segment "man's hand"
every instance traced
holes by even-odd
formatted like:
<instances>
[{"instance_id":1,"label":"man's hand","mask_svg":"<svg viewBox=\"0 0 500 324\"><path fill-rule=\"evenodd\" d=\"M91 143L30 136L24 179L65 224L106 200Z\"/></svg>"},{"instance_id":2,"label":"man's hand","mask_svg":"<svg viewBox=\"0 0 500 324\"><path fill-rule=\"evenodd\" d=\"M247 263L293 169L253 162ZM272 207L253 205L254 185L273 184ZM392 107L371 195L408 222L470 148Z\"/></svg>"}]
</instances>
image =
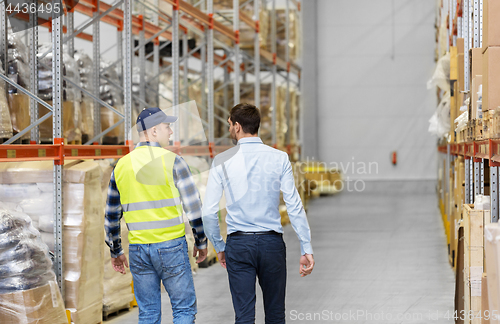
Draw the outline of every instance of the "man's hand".
<instances>
[{"instance_id":1,"label":"man's hand","mask_svg":"<svg viewBox=\"0 0 500 324\"><path fill-rule=\"evenodd\" d=\"M221 252L217 253L217 255L219 262L224 269L227 269L226 266L225 252Z\"/></svg>"},{"instance_id":2,"label":"man's hand","mask_svg":"<svg viewBox=\"0 0 500 324\"><path fill-rule=\"evenodd\" d=\"M300 268L299 272L302 278L303 277L310 275L314 267L315 262L312 254L306 254L300 257Z\"/></svg>"},{"instance_id":3,"label":"man's hand","mask_svg":"<svg viewBox=\"0 0 500 324\"><path fill-rule=\"evenodd\" d=\"M115 258L111 258L111 263L114 270L123 274L127 274L126 273L124 265L128 268L129 267L127 259L125 255L123 254Z\"/></svg>"},{"instance_id":4,"label":"man's hand","mask_svg":"<svg viewBox=\"0 0 500 324\"><path fill-rule=\"evenodd\" d=\"M196 263L200 263L204 261L206 259L207 255L207 248L199 250L196 246L194 246L193 253L193 257L197 258L196 257L198 254L198 257Z\"/></svg>"}]
</instances>

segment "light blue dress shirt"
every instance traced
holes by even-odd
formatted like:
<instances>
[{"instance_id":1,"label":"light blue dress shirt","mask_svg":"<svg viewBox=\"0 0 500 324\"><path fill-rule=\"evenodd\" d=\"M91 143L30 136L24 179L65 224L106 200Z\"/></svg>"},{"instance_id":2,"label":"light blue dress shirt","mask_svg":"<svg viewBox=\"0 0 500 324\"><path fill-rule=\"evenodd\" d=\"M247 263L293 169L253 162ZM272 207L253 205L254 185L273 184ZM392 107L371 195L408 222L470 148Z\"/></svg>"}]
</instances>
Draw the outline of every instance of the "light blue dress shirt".
<instances>
[{"instance_id":1,"label":"light blue dress shirt","mask_svg":"<svg viewBox=\"0 0 500 324\"><path fill-rule=\"evenodd\" d=\"M247 232L273 231L283 233L279 211L280 191L282 192L290 220L300 242L302 255L306 254L313 254L309 224L299 195L295 185L291 164L286 153L263 144L262 140L256 136L239 139L238 145L216 156L213 162L209 175L205 197L203 201L203 225L207 236L213 244L217 252L225 251L225 244L220 234L218 219L218 211L226 207L227 211L226 221L228 234L238 231ZM223 191L226 199L226 206L219 206Z\"/></svg>"}]
</instances>

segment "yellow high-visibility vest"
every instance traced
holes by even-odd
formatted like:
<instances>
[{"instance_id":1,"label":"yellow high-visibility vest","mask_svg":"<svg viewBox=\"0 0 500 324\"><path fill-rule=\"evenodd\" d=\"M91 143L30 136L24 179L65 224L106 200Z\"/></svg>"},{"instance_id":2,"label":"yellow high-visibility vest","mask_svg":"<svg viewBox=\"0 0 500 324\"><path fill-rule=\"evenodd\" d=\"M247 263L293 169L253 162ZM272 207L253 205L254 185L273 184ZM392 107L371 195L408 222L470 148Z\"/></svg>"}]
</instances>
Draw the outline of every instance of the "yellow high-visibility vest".
<instances>
[{"instance_id":1,"label":"yellow high-visibility vest","mask_svg":"<svg viewBox=\"0 0 500 324\"><path fill-rule=\"evenodd\" d=\"M134 244L147 244L163 242L184 236L186 231L182 216L182 209L179 192L175 186L173 178L173 168L176 154L159 147L147 146L140 146L119 160L115 168L114 173L117 188L120 194L120 200L123 211L123 215L129 230L129 243Z\"/></svg>"}]
</instances>

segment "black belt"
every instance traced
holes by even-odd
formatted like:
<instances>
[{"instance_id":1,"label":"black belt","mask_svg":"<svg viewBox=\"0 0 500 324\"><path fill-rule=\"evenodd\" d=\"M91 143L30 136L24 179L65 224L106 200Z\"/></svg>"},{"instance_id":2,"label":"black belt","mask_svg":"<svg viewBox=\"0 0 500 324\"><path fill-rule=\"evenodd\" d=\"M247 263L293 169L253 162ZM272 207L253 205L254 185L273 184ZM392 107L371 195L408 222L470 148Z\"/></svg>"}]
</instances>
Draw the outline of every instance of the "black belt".
<instances>
[{"instance_id":1,"label":"black belt","mask_svg":"<svg viewBox=\"0 0 500 324\"><path fill-rule=\"evenodd\" d=\"M253 232L249 232L237 231L227 235L230 236L235 236L254 235L275 235L282 236L282 233L279 233L275 231L267 231Z\"/></svg>"}]
</instances>

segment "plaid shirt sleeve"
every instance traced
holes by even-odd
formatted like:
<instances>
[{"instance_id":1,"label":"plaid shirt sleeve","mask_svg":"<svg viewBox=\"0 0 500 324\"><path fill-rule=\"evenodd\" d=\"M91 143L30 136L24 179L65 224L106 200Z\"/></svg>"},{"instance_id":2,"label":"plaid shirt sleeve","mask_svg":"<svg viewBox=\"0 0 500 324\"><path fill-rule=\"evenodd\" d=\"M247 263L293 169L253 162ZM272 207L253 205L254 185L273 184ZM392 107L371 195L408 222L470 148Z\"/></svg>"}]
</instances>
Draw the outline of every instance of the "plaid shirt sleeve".
<instances>
[{"instance_id":1,"label":"plaid shirt sleeve","mask_svg":"<svg viewBox=\"0 0 500 324\"><path fill-rule=\"evenodd\" d=\"M120 220L122 216L122 209L120 199L120 194L117 188L115 180L114 172L113 170L108 188L107 200L105 214L105 228L106 236L105 240L107 245L110 247L111 257L115 258L119 256L124 253L122 249L120 231L121 231L120 224Z\"/></svg>"},{"instance_id":2,"label":"plaid shirt sleeve","mask_svg":"<svg viewBox=\"0 0 500 324\"><path fill-rule=\"evenodd\" d=\"M195 240L196 247L199 249L205 249L207 246L207 240L204 231L202 219L202 206L200 196L187 163L179 156L177 156L174 163L174 167L173 178L180 195L183 207L191 226Z\"/></svg>"}]
</instances>

